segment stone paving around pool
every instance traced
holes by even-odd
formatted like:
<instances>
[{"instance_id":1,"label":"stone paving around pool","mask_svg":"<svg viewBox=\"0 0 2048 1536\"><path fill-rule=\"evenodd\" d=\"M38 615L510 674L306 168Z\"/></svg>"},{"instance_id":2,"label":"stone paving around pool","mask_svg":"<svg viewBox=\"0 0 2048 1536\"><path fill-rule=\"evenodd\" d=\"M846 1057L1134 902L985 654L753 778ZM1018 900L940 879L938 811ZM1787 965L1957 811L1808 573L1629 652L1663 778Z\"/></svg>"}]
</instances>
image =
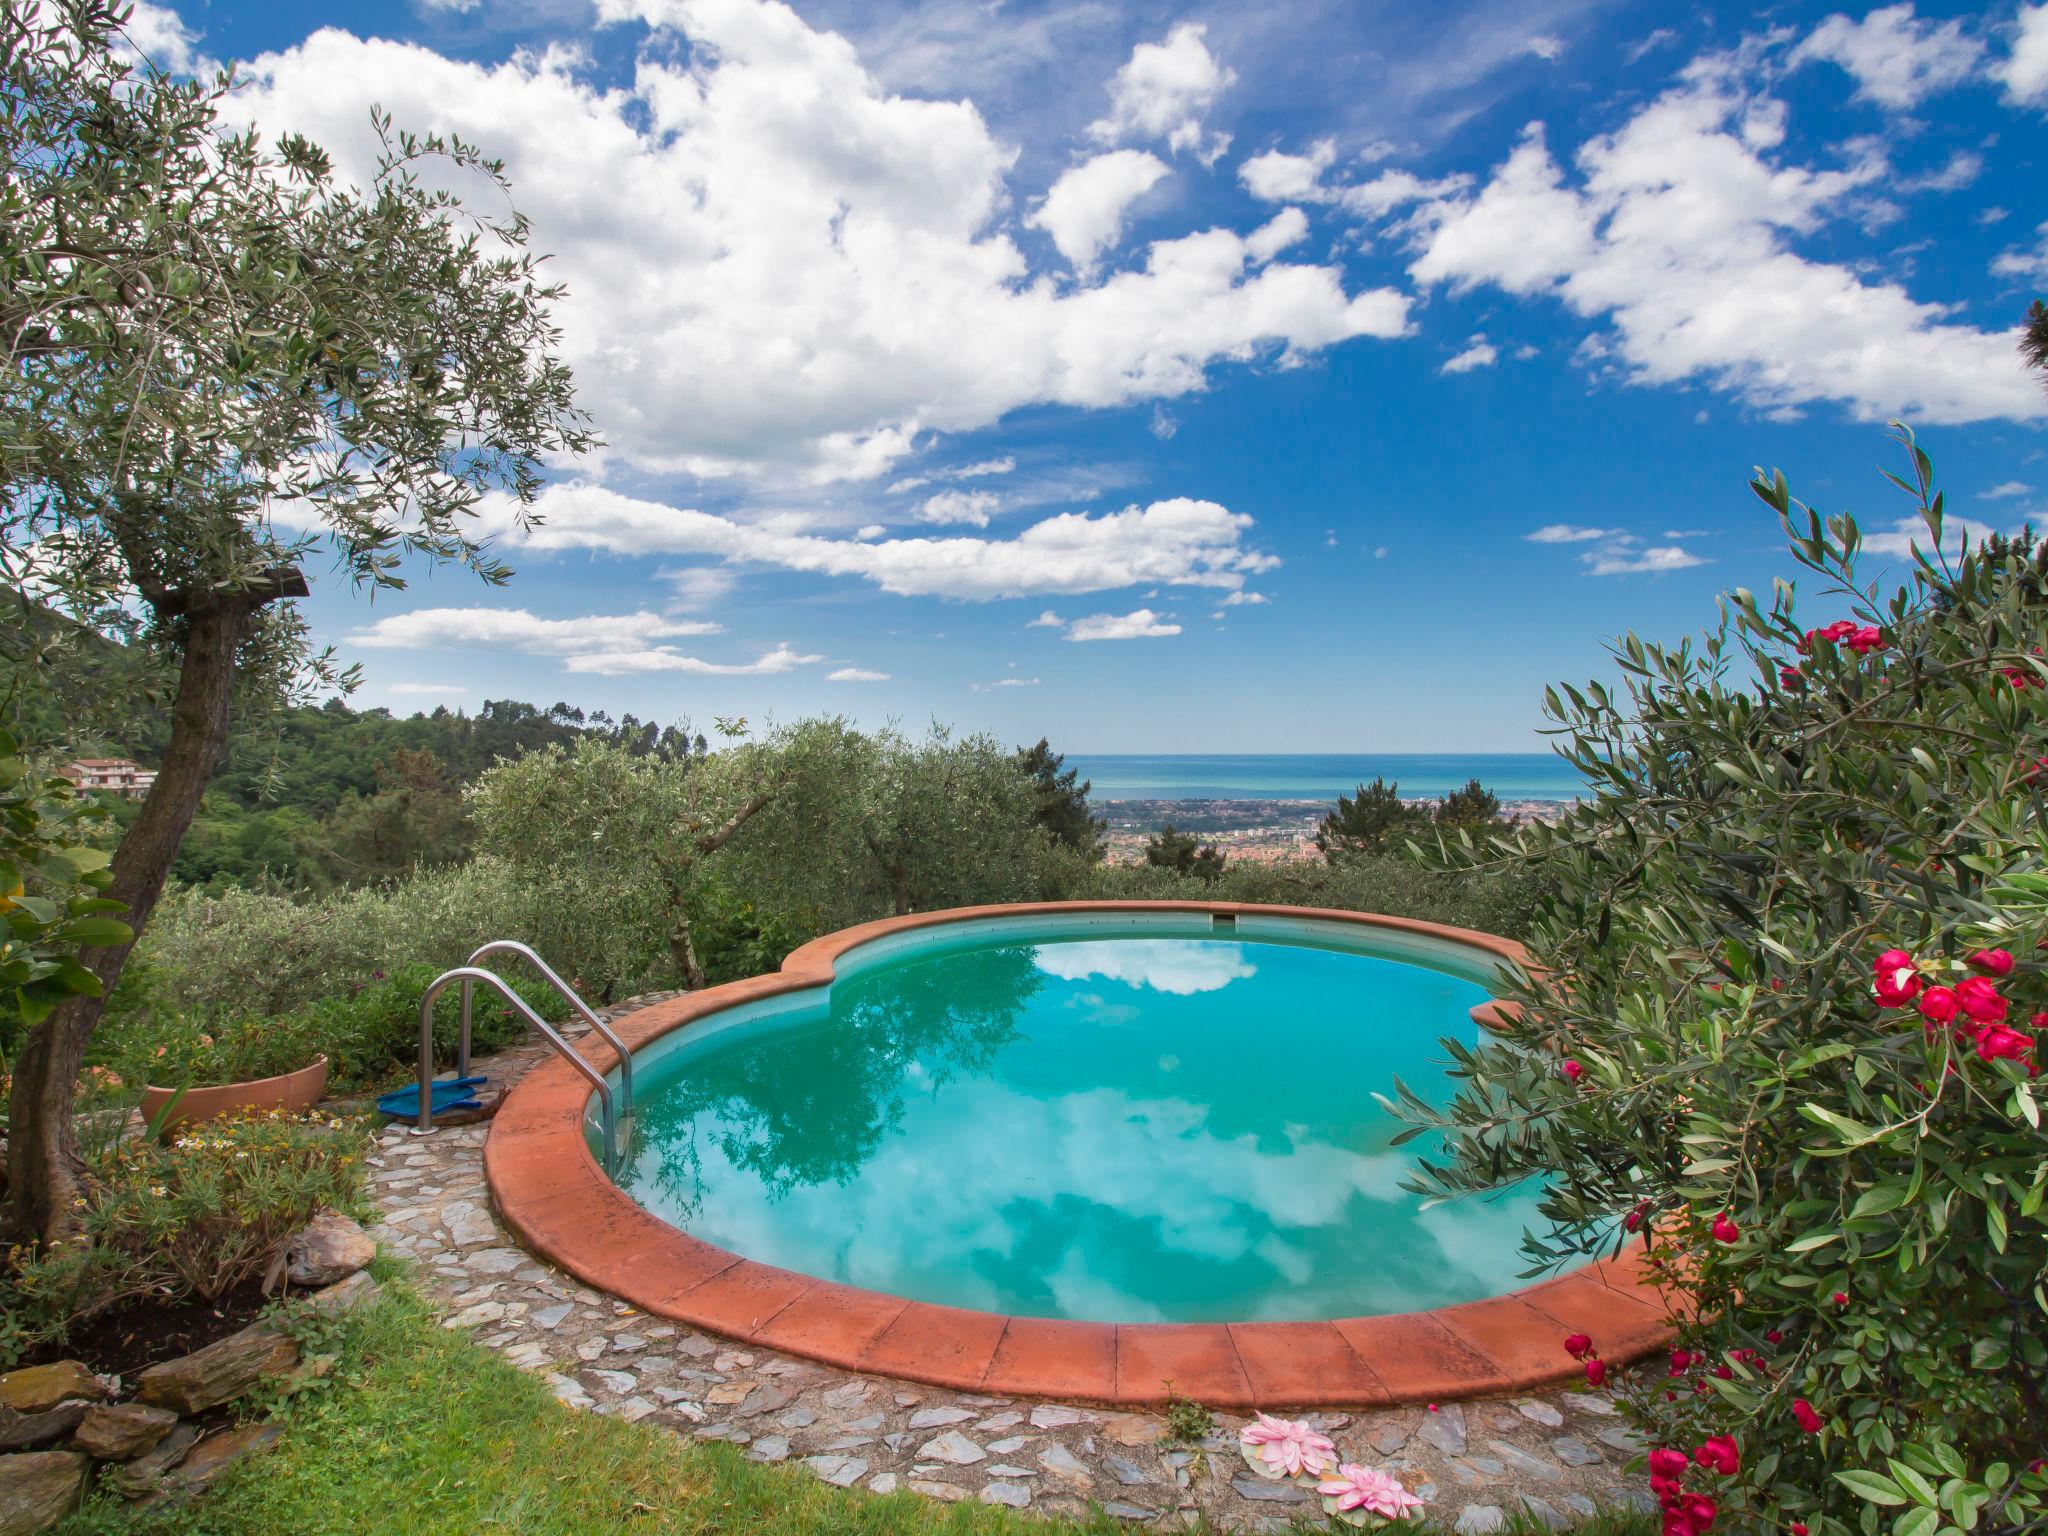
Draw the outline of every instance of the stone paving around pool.
<instances>
[{"instance_id":1,"label":"stone paving around pool","mask_svg":"<svg viewBox=\"0 0 2048 1536\"><path fill-rule=\"evenodd\" d=\"M445 1129L421 1139L397 1123L385 1129L370 1168L379 1242L414 1262L421 1285L444 1309L444 1323L543 1378L568 1406L657 1425L684 1436L735 1443L754 1461L792 1463L835 1485L1079 1516L1094 1504L1133 1524L1177 1525L1202 1512L1227 1530L1283 1530L1318 1507L1309 1491L1254 1477L1235 1448L1242 1417L1223 1415L1199 1445L1167 1445L1162 1417L971 1394L869 1377L705 1335L646 1315L535 1259L517 1246L491 1209L481 1159L489 1125ZM1465 1534L1494 1530L1517 1508L1561 1527L1605 1504L1650 1507L1646 1494L1627 1486L1622 1467L1640 1449L1603 1393L1567 1392L1533 1397L1304 1415L1334 1439L1344 1460L1386 1467L1428 1502L1431 1515ZM545 1046L531 1045L475 1064L500 1085L545 1059ZM658 999L648 996L607 1011L613 1018Z\"/></svg>"}]
</instances>

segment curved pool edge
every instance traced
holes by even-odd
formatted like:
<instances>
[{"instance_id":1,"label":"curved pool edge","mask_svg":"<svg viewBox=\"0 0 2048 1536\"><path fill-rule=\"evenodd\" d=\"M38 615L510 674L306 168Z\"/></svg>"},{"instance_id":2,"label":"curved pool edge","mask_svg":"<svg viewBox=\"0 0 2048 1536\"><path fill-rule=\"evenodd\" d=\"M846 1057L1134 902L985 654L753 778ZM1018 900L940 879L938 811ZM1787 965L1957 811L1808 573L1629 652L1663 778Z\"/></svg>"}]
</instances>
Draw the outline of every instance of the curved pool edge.
<instances>
[{"instance_id":1,"label":"curved pool edge","mask_svg":"<svg viewBox=\"0 0 2048 1536\"><path fill-rule=\"evenodd\" d=\"M487 1188L507 1227L530 1252L646 1313L844 1369L965 1391L1156 1409L1172 1395L1232 1410L1388 1406L1550 1388L1579 1379L1581 1369L1561 1347L1565 1334L1589 1333L1611 1367L1629 1364L1669 1345L1669 1304L1644 1267L1644 1246L1494 1298L1426 1311L1330 1321L1224 1324L1112 1324L1015 1317L907 1300L759 1263L696 1239L641 1207L609 1180L588 1149L582 1128L591 1090L566 1062L555 1056L513 1086L492 1123L484 1152ZM1497 936L1417 920L1305 907L1187 901L1038 903L951 909L871 922L824 936L793 951L780 970L638 1009L613 1025L630 1051L734 1005L831 984L839 957L880 937L917 928L996 917L1097 913L1259 915L1398 931L1477 949L1518 967L1527 961L1521 945ZM601 1072L617 1065L609 1048L587 1035L580 1044Z\"/></svg>"}]
</instances>

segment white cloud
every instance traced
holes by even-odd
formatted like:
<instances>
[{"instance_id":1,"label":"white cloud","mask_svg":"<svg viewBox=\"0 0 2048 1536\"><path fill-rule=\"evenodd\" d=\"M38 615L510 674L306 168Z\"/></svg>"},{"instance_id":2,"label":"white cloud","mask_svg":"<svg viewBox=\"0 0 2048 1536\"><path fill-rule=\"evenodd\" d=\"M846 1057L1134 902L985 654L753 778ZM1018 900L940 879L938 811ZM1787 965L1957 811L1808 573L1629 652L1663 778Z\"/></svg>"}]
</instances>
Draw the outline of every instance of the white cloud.
<instances>
[{"instance_id":1,"label":"white cloud","mask_svg":"<svg viewBox=\"0 0 2048 1536\"><path fill-rule=\"evenodd\" d=\"M884 672L855 667L842 667L827 674L827 680L835 682L877 682L890 680L891 675Z\"/></svg>"},{"instance_id":2,"label":"white cloud","mask_svg":"<svg viewBox=\"0 0 2048 1536\"><path fill-rule=\"evenodd\" d=\"M1931 547L1927 525L1918 515L1911 515L1900 519L1888 527L1875 529L1859 527L1862 553L1907 558L1916 547L1925 551ZM1964 543L1980 543L1997 531L1990 525L1951 514L1945 517L1943 527L1944 543L1951 551L1959 551Z\"/></svg>"},{"instance_id":3,"label":"white cloud","mask_svg":"<svg viewBox=\"0 0 2048 1536\"><path fill-rule=\"evenodd\" d=\"M1528 39L1524 45L1524 51L1547 62L1554 61L1563 54L1565 45L1561 39L1552 34L1538 34Z\"/></svg>"},{"instance_id":4,"label":"white cloud","mask_svg":"<svg viewBox=\"0 0 2048 1536\"><path fill-rule=\"evenodd\" d=\"M1726 60L1696 61L1678 87L1648 105L1617 131L1591 140L1576 157L1583 186L1571 187L1534 126L1482 191L1425 209L1411 272L1419 281L1463 290L1487 282L1513 293L1552 293L1579 315L1608 322L1581 351L1632 383L1655 385L1706 380L1760 409L1783 414L1817 401L1840 401L1861 419L1909 416L1927 423L2040 418L2048 404L2017 364L2014 334L1961 324L1943 305L1916 302L1896 283L1867 281L1849 267L1802 259L1788 244L1885 173L1884 161L1867 154L1841 169L1813 170L1764 158L1783 133L1781 108L1741 94Z\"/></svg>"},{"instance_id":5,"label":"white cloud","mask_svg":"<svg viewBox=\"0 0 2048 1536\"><path fill-rule=\"evenodd\" d=\"M1989 500L2009 499L2030 494L2032 486L2016 481L2007 481L1994 486L1988 490L1980 493L1978 499Z\"/></svg>"},{"instance_id":6,"label":"white cloud","mask_svg":"<svg viewBox=\"0 0 2048 1536\"><path fill-rule=\"evenodd\" d=\"M571 655L564 662L566 671L609 676L669 671L700 675L741 676L775 675L825 660L821 654L798 654L785 642L750 663L715 663L677 652L673 647L657 647L644 650Z\"/></svg>"},{"instance_id":7,"label":"white cloud","mask_svg":"<svg viewBox=\"0 0 2048 1536\"><path fill-rule=\"evenodd\" d=\"M720 567L692 567L661 572L661 577L674 589L676 605L688 608L699 608L708 606L728 595L737 582L733 571Z\"/></svg>"},{"instance_id":8,"label":"white cloud","mask_svg":"<svg viewBox=\"0 0 2048 1536\"><path fill-rule=\"evenodd\" d=\"M1253 260L1262 263L1271 260L1283 250L1305 238L1309 229L1307 217L1298 207L1286 207L1248 237L1247 246Z\"/></svg>"},{"instance_id":9,"label":"white cloud","mask_svg":"<svg viewBox=\"0 0 2048 1536\"><path fill-rule=\"evenodd\" d=\"M544 487L535 508L543 521L522 531L503 497L488 498L480 510L482 527L506 544L545 552L591 548L621 554L684 553L825 575L863 578L897 595L985 599L1104 591L1148 583L1236 590L1251 576L1276 568L1278 559L1245 546L1253 519L1211 502L1178 497L1105 514L1061 513L1041 520L1004 539L959 535L850 539L803 532L778 524L755 524L636 498L587 482L563 482Z\"/></svg>"},{"instance_id":10,"label":"white cloud","mask_svg":"<svg viewBox=\"0 0 2048 1536\"><path fill-rule=\"evenodd\" d=\"M395 696L460 696L469 694L473 690L464 685L417 682L398 682L385 685L384 691Z\"/></svg>"},{"instance_id":11,"label":"white cloud","mask_svg":"<svg viewBox=\"0 0 2048 1536\"><path fill-rule=\"evenodd\" d=\"M432 10L457 13L465 13L476 9L482 0L421 0L427 9Z\"/></svg>"},{"instance_id":12,"label":"white cloud","mask_svg":"<svg viewBox=\"0 0 2048 1536\"><path fill-rule=\"evenodd\" d=\"M1706 563L1704 558L1691 554L1679 546L1654 546L1636 549L1618 545L1611 548L1582 555L1580 559L1587 564L1590 574L1600 576L1645 573L1658 573L1686 568Z\"/></svg>"},{"instance_id":13,"label":"white cloud","mask_svg":"<svg viewBox=\"0 0 2048 1536\"><path fill-rule=\"evenodd\" d=\"M2017 19L2017 28L2009 56L1992 71L2003 84L2010 100L2016 103L2048 103L2048 3L2021 6Z\"/></svg>"},{"instance_id":14,"label":"white cloud","mask_svg":"<svg viewBox=\"0 0 2048 1536\"><path fill-rule=\"evenodd\" d=\"M1182 633L1180 624L1170 622L1149 608L1142 608L1126 615L1098 614L1078 619L1069 625L1065 637L1069 641L1084 642L1172 636Z\"/></svg>"},{"instance_id":15,"label":"white cloud","mask_svg":"<svg viewBox=\"0 0 2048 1536\"><path fill-rule=\"evenodd\" d=\"M198 47L199 35L191 30L174 10L142 0L135 1L124 25L116 49L125 55L144 60L169 74L206 74L216 67L215 62L201 54Z\"/></svg>"},{"instance_id":16,"label":"white cloud","mask_svg":"<svg viewBox=\"0 0 2048 1536\"><path fill-rule=\"evenodd\" d=\"M615 650L651 640L717 634L723 627L711 621L678 621L647 611L624 615L545 620L524 609L444 608L424 608L382 618L350 635L353 644L374 649L419 649L450 646L485 647L556 656Z\"/></svg>"},{"instance_id":17,"label":"white cloud","mask_svg":"<svg viewBox=\"0 0 2048 1536\"><path fill-rule=\"evenodd\" d=\"M1336 161L1335 142L1322 139L1311 145L1307 155L1296 155L1274 150L1247 159L1239 167L1240 180L1253 196L1265 201L1300 202L1335 206L1360 219L1378 219L1404 205L1447 197L1472 184L1469 175L1456 174L1429 182L1403 170L1387 170L1366 182L1329 184L1322 177Z\"/></svg>"},{"instance_id":18,"label":"white cloud","mask_svg":"<svg viewBox=\"0 0 2048 1536\"><path fill-rule=\"evenodd\" d=\"M1528 541L1542 543L1572 543L1611 539L1622 536L1619 530L1586 527L1560 523L1546 525L1525 536Z\"/></svg>"},{"instance_id":19,"label":"white cloud","mask_svg":"<svg viewBox=\"0 0 2048 1536\"><path fill-rule=\"evenodd\" d=\"M1063 256L1083 275L1092 272L1099 254L1120 241L1126 210L1169 172L1166 164L1149 152L1132 149L1119 149L1100 154L1065 171L1052 186L1040 206L1025 221L1027 225L1045 230Z\"/></svg>"},{"instance_id":20,"label":"white cloud","mask_svg":"<svg viewBox=\"0 0 2048 1536\"><path fill-rule=\"evenodd\" d=\"M629 84L603 87L578 51L521 52L499 65L445 57L425 47L322 28L292 48L250 60L229 112L271 133L297 128L330 149L342 174L363 181L375 160L367 113L375 101L411 130L455 132L505 159L517 202L570 294L557 309L580 394L620 460L645 470L821 481L882 474L925 433L974 431L1026 406L1114 407L1181 396L1205 387L1212 367L1274 354L1297 359L1353 337L1404 334L1408 299L1391 287L1347 293L1339 267L1261 262L1242 236L1218 227L1150 243L1140 258L1104 280L1065 284L1034 267L1012 235L1016 149L998 140L971 101L923 100L883 90L848 42L765 0L668 0L639 7L606 0L604 19L643 14L666 30L641 53ZM1183 71L1205 52L1198 29L1180 28L1166 44L1139 49L1117 85L1119 135L1162 121L1169 139L1225 80L1224 70Z\"/></svg>"},{"instance_id":21,"label":"white cloud","mask_svg":"<svg viewBox=\"0 0 2048 1536\"><path fill-rule=\"evenodd\" d=\"M409 650L453 647L486 648L559 658L569 672L603 675L668 671L713 675L757 675L782 672L823 660L823 656L799 654L785 644L749 663L715 663L685 654L658 640L720 633L722 626L704 621L678 621L645 611L624 615L596 615L567 619L543 619L524 609L430 608L386 617L348 635L349 642L367 649Z\"/></svg>"},{"instance_id":22,"label":"white cloud","mask_svg":"<svg viewBox=\"0 0 2048 1536\"><path fill-rule=\"evenodd\" d=\"M1140 43L1111 83L1112 106L1108 116L1090 125L1090 133L1100 141L1164 140L1173 151L1192 149L1204 164L1212 164L1229 145L1228 135L1203 136L1203 116L1236 77L1210 54L1204 42L1205 26L1186 22L1176 25L1163 43Z\"/></svg>"},{"instance_id":23,"label":"white cloud","mask_svg":"<svg viewBox=\"0 0 2048 1536\"><path fill-rule=\"evenodd\" d=\"M1178 419L1162 406L1155 405L1147 428L1154 437L1162 441L1169 440L1176 434L1179 424Z\"/></svg>"},{"instance_id":24,"label":"white cloud","mask_svg":"<svg viewBox=\"0 0 2048 1536\"><path fill-rule=\"evenodd\" d=\"M1913 4L1901 3L1874 10L1857 23L1840 14L1831 15L1791 52L1789 62L1795 66L1815 59L1836 63L1858 80L1858 96L1892 109L1911 109L1928 96L1962 82L1976 72L1985 50L1981 41L1964 33L1961 21L1934 22L1915 19Z\"/></svg>"},{"instance_id":25,"label":"white cloud","mask_svg":"<svg viewBox=\"0 0 2048 1536\"><path fill-rule=\"evenodd\" d=\"M1246 590L1241 590L1231 593L1221 600L1221 606L1226 607L1249 605L1262 605L1268 603L1269 599L1265 594Z\"/></svg>"},{"instance_id":26,"label":"white cloud","mask_svg":"<svg viewBox=\"0 0 2048 1536\"><path fill-rule=\"evenodd\" d=\"M859 541L865 541L879 538L887 532L886 526L881 524L866 524L856 529L854 537Z\"/></svg>"},{"instance_id":27,"label":"white cloud","mask_svg":"<svg viewBox=\"0 0 2048 1536\"><path fill-rule=\"evenodd\" d=\"M984 693L1003 688L1040 687L1040 678L1005 677L990 683L974 683L970 685L971 691L977 693Z\"/></svg>"},{"instance_id":28,"label":"white cloud","mask_svg":"<svg viewBox=\"0 0 2048 1536\"><path fill-rule=\"evenodd\" d=\"M967 464L951 472L954 478L974 478L1008 474L1016 468L1015 456L1004 455L999 457Z\"/></svg>"},{"instance_id":29,"label":"white cloud","mask_svg":"<svg viewBox=\"0 0 2048 1536\"><path fill-rule=\"evenodd\" d=\"M977 527L987 527L989 514L1000 506L1000 498L991 492L949 490L932 495L919 508L917 514L920 521L936 524L970 524Z\"/></svg>"},{"instance_id":30,"label":"white cloud","mask_svg":"<svg viewBox=\"0 0 2048 1536\"><path fill-rule=\"evenodd\" d=\"M1959 190L1974 183L1981 174L1984 164L1982 157L1972 152L1958 150L1939 169L1916 176L1896 179L1892 184L1893 189L1904 192L1947 192ZM1997 218L1982 222L1996 223Z\"/></svg>"},{"instance_id":31,"label":"white cloud","mask_svg":"<svg viewBox=\"0 0 2048 1536\"><path fill-rule=\"evenodd\" d=\"M1443 364L1440 372L1449 375L1457 374L1495 365L1498 360L1498 350L1482 336L1474 336L1471 344Z\"/></svg>"},{"instance_id":32,"label":"white cloud","mask_svg":"<svg viewBox=\"0 0 2048 1536\"><path fill-rule=\"evenodd\" d=\"M1992 261L1991 270L1995 275L2016 277L2048 283L2048 221L2038 227L2039 243L2032 250L2017 247L2003 252Z\"/></svg>"},{"instance_id":33,"label":"white cloud","mask_svg":"<svg viewBox=\"0 0 2048 1536\"><path fill-rule=\"evenodd\" d=\"M1061 628L1065 621L1054 611L1049 609L1043 611L1026 625L1027 628Z\"/></svg>"}]
</instances>

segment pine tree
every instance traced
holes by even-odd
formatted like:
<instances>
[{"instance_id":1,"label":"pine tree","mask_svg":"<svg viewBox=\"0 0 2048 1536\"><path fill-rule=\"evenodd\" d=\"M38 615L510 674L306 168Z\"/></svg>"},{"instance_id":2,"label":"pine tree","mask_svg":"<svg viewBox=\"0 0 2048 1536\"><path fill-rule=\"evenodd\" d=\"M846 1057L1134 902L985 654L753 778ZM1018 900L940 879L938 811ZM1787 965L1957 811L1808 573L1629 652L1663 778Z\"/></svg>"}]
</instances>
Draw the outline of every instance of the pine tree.
<instances>
[{"instance_id":1,"label":"pine tree","mask_svg":"<svg viewBox=\"0 0 2048 1536\"><path fill-rule=\"evenodd\" d=\"M1170 870L1212 882L1221 876L1225 867L1224 856L1214 845L1200 843L1195 837L1180 831L1168 822L1147 844L1144 857L1148 866Z\"/></svg>"},{"instance_id":2,"label":"pine tree","mask_svg":"<svg viewBox=\"0 0 2048 1536\"><path fill-rule=\"evenodd\" d=\"M1378 777L1370 785L1360 784L1355 797L1339 796L1336 809L1323 818L1316 835L1316 844L1327 860L1333 863L1346 856L1381 854L1398 843L1407 830L1423 820L1426 813L1401 801L1397 784Z\"/></svg>"},{"instance_id":3,"label":"pine tree","mask_svg":"<svg viewBox=\"0 0 2048 1536\"><path fill-rule=\"evenodd\" d=\"M1078 769L1063 769L1064 755L1051 751L1048 739L1042 738L1034 746L1017 751L1018 767L1032 780L1038 803L1033 820L1056 840L1094 859L1102 858L1104 821L1092 815L1089 798L1092 783L1078 780Z\"/></svg>"}]
</instances>

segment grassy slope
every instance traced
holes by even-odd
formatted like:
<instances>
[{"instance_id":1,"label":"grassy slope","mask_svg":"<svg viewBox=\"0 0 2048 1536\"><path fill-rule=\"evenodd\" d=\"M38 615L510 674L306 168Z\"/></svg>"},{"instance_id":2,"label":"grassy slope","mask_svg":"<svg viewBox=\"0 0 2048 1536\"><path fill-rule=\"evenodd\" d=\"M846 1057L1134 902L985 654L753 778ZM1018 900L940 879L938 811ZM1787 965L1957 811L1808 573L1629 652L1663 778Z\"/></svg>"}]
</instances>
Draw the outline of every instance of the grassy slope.
<instances>
[{"instance_id":1,"label":"grassy slope","mask_svg":"<svg viewBox=\"0 0 2048 1536\"><path fill-rule=\"evenodd\" d=\"M832 1489L802 1471L750 1464L733 1447L689 1445L665 1431L565 1409L535 1379L438 1325L424 1303L400 1290L350 1325L336 1374L338 1388L299 1402L278 1449L224 1478L209 1497L179 1510L139 1511L107 1502L87 1507L58 1536L265 1536L278 1532L387 1536L504 1532L527 1536L676 1536L728 1532L759 1536L1074 1536L1129 1530L1106 1516L1082 1523L1027 1517L979 1505L942 1506L906 1493L886 1498ZM1587 1536L1648 1536L1650 1523L1602 1522L1578 1528Z\"/></svg>"}]
</instances>

